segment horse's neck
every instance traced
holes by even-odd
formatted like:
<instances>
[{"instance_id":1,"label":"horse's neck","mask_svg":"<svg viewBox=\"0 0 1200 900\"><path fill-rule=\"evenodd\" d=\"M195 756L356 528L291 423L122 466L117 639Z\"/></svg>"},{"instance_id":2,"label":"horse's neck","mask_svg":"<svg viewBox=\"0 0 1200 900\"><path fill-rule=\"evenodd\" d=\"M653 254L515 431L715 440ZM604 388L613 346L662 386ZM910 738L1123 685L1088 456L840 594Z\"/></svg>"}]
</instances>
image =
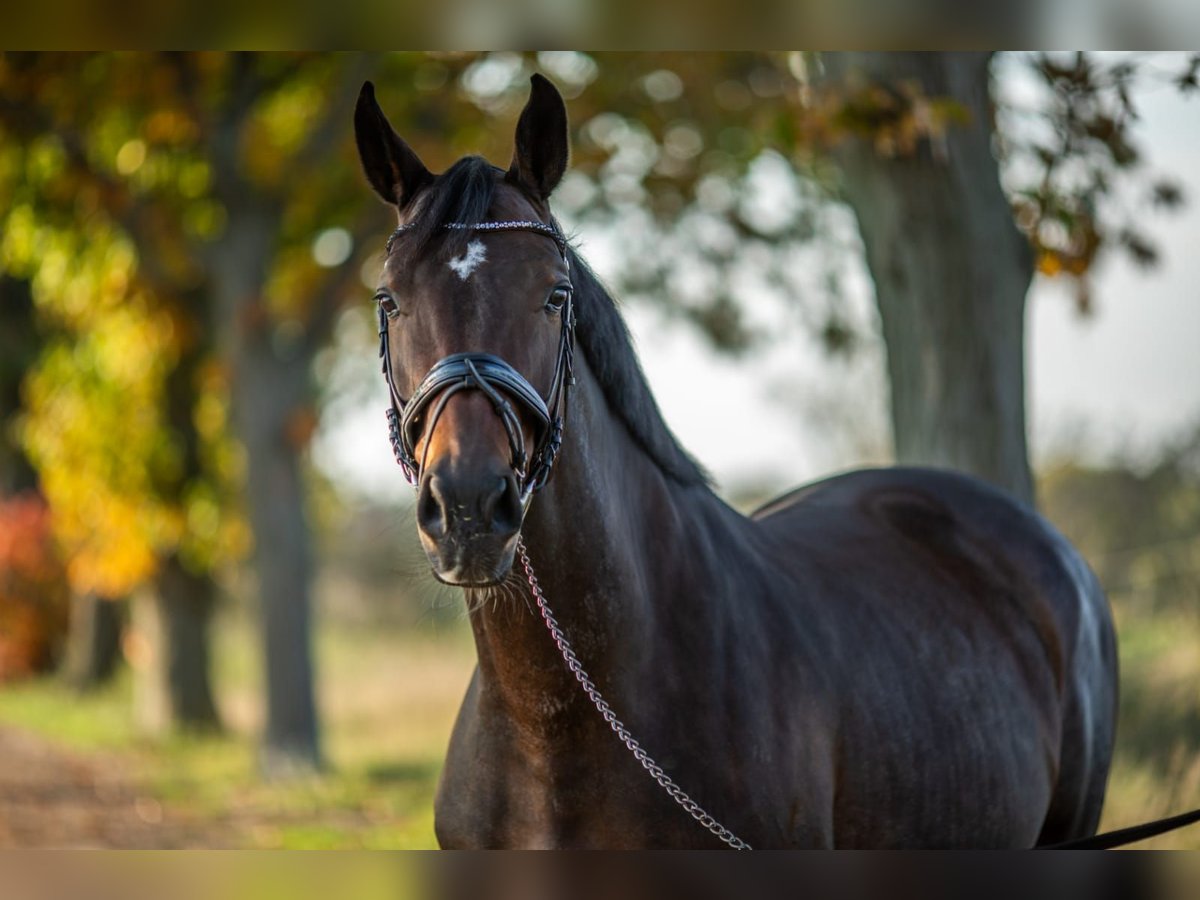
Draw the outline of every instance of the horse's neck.
<instances>
[{"instance_id":1,"label":"horse's neck","mask_svg":"<svg viewBox=\"0 0 1200 900\"><path fill-rule=\"evenodd\" d=\"M553 612L591 677L611 701L619 702L623 684L649 668L652 656L662 655L665 625L675 620L684 606L692 609L686 628L703 627L703 592L711 583L704 570L710 564L712 543L731 515L706 487L684 488L668 480L614 419L594 383L582 381L570 399L574 405L554 478L535 498L522 532L536 575ZM557 712L579 713L580 694L537 610L518 559L505 589L472 598L472 616L483 686L516 717L533 729L562 730L563 723L550 721Z\"/></svg>"}]
</instances>

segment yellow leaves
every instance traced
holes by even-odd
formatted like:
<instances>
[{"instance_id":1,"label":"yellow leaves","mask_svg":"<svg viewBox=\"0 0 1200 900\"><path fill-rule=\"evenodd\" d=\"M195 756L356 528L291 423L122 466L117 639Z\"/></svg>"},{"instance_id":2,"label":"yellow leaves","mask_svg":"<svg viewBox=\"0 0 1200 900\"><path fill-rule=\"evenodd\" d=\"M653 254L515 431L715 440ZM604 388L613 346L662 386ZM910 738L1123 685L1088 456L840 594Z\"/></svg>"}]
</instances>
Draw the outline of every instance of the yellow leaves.
<instances>
[{"instance_id":1,"label":"yellow leaves","mask_svg":"<svg viewBox=\"0 0 1200 900\"><path fill-rule=\"evenodd\" d=\"M53 135L46 135L32 143L27 157L26 176L38 182L46 182L61 174L66 162L66 156L59 139Z\"/></svg>"},{"instance_id":2,"label":"yellow leaves","mask_svg":"<svg viewBox=\"0 0 1200 900\"><path fill-rule=\"evenodd\" d=\"M68 559L68 574L74 588L120 596L154 573L158 554L178 540L180 530L169 509L157 498L150 461L162 453L162 384L164 361L155 348L161 337L162 324L132 305L108 313L103 326L81 336L74 345L60 344L45 354L27 380L23 440L40 473L45 494L55 512L54 532Z\"/></svg>"},{"instance_id":3,"label":"yellow leaves","mask_svg":"<svg viewBox=\"0 0 1200 900\"><path fill-rule=\"evenodd\" d=\"M808 81L807 64L800 56L788 59L791 76L796 79L793 98L799 109L793 142L805 150L831 148L852 137L870 141L878 155L887 158L910 156L926 144L936 156L945 155L947 129L969 124L969 112L963 104L951 98L927 94L918 80L909 79L886 83L870 81L860 73L852 72L839 82L827 82L815 85Z\"/></svg>"},{"instance_id":4,"label":"yellow leaves","mask_svg":"<svg viewBox=\"0 0 1200 900\"><path fill-rule=\"evenodd\" d=\"M1062 210L1051 216L1031 202L1017 205L1016 223L1029 237L1035 253L1037 271L1045 277L1069 276L1077 280L1077 301L1081 311L1086 311L1089 300L1083 281L1090 271L1103 244L1102 235L1097 231L1095 221L1088 215L1067 215Z\"/></svg>"},{"instance_id":5,"label":"yellow leaves","mask_svg":"<svg viewBox=\"0 0 1200 900\"><path fill-rule=\"evenodd\" d=\"M1054 277L1061 273L1063 268L1060 256L1056 253L1043 251L1038 255L1037 264L1037 268L1040 273L1048 277Z\"/></svg>"},{"instance_id":6,"label":"yellow leaves","mask_svg":"<svg viewBox=\"0 0 1200 900\"><path fill-rule=\"evenodd\" d=\"M295 79L263 101L243 131L242 152L246 169L256 183L266 186L277 186L287 169L286 163L297 154L305 142L314 123L328 102L327 92L317 79Z\"/></svg>"},{"instance_id":7,"label":"yellow leaves","mask_svg":"<svg viewBox=\"0 0 1200 900\"><path fill-rule=\"evenodd\" d=\"M31 277L39 307L57 321L73 329L82 329L101 318L111 309L127 303L136 265L136 256L129 242L117 238L106 221L94 218L84 221L78 231L54 228L38 218L32 207L22 204L10 210L0 234L0 264L5 270Z\"/></svg>"},{"instance_id":8,"label":"yellow leaves","mask_svg":"<svg viewBox=\"0 0 1200 900\"><path fill-rule=\"evenodd\" d=\"M66 235L27 221L20 226L28 246L9 246L16 251L42 251L34 282L39 305L75 333L47 351L26 380L22 439L42 478L43 489L55 513L53 531L68 560L67 573L74 589L120 596L154 575L160 558L184 541L189 523L187 513L174 507L162 486L181 477L180 452L166 427L165 384L186 335L166 310L141 293L133 276L136 262L131 245L100 228L90 236Z\"/></svg>"},{"instance_id":9,"label":"yellow leaves","mask_svg":"<svg viewBox=\"0 0 1200 900\"><path fill-rule=\"evenodd\" d=\"M136 385L140 380L161 378L172 351L169 342L171 329L168 318L148 315L139 309L124 308L109 312L103 326L95 332L95 364L99 377L115 385Z\"/></svg>"},{"instance_id":10,"label":"yellow leaves","mask_svg":"<svg viewBox=\"0 0 1200 900\"><path fill-rule=\"evenodd\" d=\"M0 234L0 265L8 272L26 274L33 270L36 264L35 259L38 227L34 211L28 204L18 203L10 207Z\"/></svg>"},{"instance_id":11,"label":"yellow leaves","mask_svg":"<svg viewBox=\"0 0 1200 900\"><path fill-rule=\"evenodd\" d=\"M206 440L217 440L226 428L228 416L228 406L226 398L210 393L205 393L200 396L197 402L194 414L194 424L198 433Z\"/></svg>"},{"instance_id":12,"label":"yellow leaves","mask_svg":"<svg viewBox=\"0 0 1200 900\"><path fill-rule=\"evenodd\" d=\"M121 146L116 155L115 162L117 171L124 176L129 176L136 172L145 161L147 148L145 142L139 139L132 139L127 141Z\"/></svg>"},{"instance_id":13,"label":"yellow leaves","mask_svg":"<svg viewBox=\"0 0 1200 900\"><path fill-rule=\"evenodd\" d=\"M150 113L143 122L142 132L148 142L157 144L172 145L182 145L198 139L198 130L195 122L188 116L174 108L163 108Z\"/></svg>"},{"instance_id":14,"label":"yellow leaves","mask_svg":"<svg viewBox=\"0 0 1200 900\"><path fill-rule=\"evenodd\" d=\"M219 201L209 198L190 203L183 212L182 225L188 235L204 241L214 240L224 231L228 218L227 210Z\"/></svg>"},{"instance_id":15,"label":"yellow leaves","mask_svg":"<svg viewBox=\"0 0 1200 900\"><path fill-rule=\"evenodd\" d=\"M151 578L157 570L160 543L149 539L160 529L161 510L149 510L134 498L108 492L74 494L74 501L66 506L67 513L55 517L57 538L68 554L68 577L75 591L94 591L106 596L120 597ZM69 484L60 484L63 478L53 478L50 493L61 498L52 502L57 510L63 508L62 493L71 489Z\"/></svg>"},{"instance_id":16,"label":"yellow leaves","mask_svg":"<svg viewBox=\"0 0 1200 900\"><path fill-rule=\"evenodd\" d=\"M183 504L183 520L178 549L185 564L199 571L209 570L226 560L243 558L250 549L250 532L240 511L227 502L210 484L196 483L187 491Z\"/></svg>"},{"instance_id":17,"label":"yellow leaves","mask_svg":"<svg viewBox=\"0 0 1200 900\"><path fill-rule=\"evenodd\" d=\"M196 491L185 503L185 513L188 531L198 542L216 542L221 521L220 508L211 491Z\"/></svg>"},{"instance_id":18,"label":"yellow leaves","mask_svg":"<svg viewBox=\"0 0 1200 900\"><path fill-rule=\"evenodd\" d=\"M193 160L181 166L176 178L176 185L180 194L187 199L197 199L202 197L209 189L211 182L211 169L208 163L202 160Z\"/></svg>"},{"instance_id":19,"label":"yellow leaves","mask_svg":"<svg viewBox=\"0 0 1200 900\"><path fill-rule=\"evenodd\" d=\"M302 320L308 315L307 303L311 298L315 289L328 274L316 262L309 246L300 245L280 249L276 255L276 263L265 286L266 305L277 320L298 319Z\"/></svg>"},{"instance_id":20,"label":"yellow leaves","mask_svg":"<svg viewBox=\"0 0 1200 900\"><path fill-rule=\"evenodd\" d=\"M22 67L31 73L15 89L47 122L42 134L0 139L0 270L31 278L39 314L62 336L30 372L24 387L24 417L17 427L53 508L55 537L69 559L69 576L77 589L122 595L153 576L163 554L181 552L203 569L245 552L250 537L231 489L245 476L244 452L228 437L228 379L201 366L194 386L187 372L210 338L205 312L191 307L198 282L196 243L217 237L226 226L227 210L211 196L214 173L196 121L178 89L179 68L162 56L103 55L83 59L45 58ZM294 81L310 85L300 92L288 87L258 111L276 149L292 151L321 105L313 89L325 72L321 67ZM199 89L218 103L232 60L222 55L187 59ZM123 230L130 220L138 226L134 237ZM169 402L195 406L175 410Z\"/></svg>"}]
</instances>

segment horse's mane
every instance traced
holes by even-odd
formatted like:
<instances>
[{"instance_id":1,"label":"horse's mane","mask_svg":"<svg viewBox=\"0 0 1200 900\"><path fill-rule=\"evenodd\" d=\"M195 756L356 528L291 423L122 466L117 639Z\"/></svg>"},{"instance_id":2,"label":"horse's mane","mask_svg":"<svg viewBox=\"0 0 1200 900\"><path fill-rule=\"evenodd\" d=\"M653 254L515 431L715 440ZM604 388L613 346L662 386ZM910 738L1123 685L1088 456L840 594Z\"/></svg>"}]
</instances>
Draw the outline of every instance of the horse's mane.
<instances>
[{"instance_id":1,"label":"horse's mane","mask_svg":"<svg viewBox=\"0 0 1200 900\"><path fill-rule=\"evenodd\" d=\"M686 486L708 484L708 475L682 447L663 419L637 359L629 332L611 295L574 248L568 248L577 314L576 340L613 414L623 423L632 438L670 480ZM471 232L444 227L455 222L472 226L488 220L488 212L503 171L477 156L465 157L437 177L422 199L412 223L401 235L407 252L417 255L433 251L458 252Z\"/></svg>"},{"instance_id":2,"label":"horse's mane","mask_svg":"<svg viewBox=\"0 0 1200 900\"><path fill-rule=\"evenodd\" d=\"M708 484L708 474L680 444L663 419L637 358L629 332L613 298L587 264L573 248L569 248L572 281L577 309L576 339L614 415L621 420L636 443L671 480L686 486Z\"/></svg>"},{"instance_id":3,"label":"horse's mane","mask_svg":"<svg viewBox=\"0 0 1200 900\"><path fill-rule=\"evenodd\" d=\"M416 257L436 249L442 252L457 253L468 240L469 231L444 228L449 224L460 223L470 226L486 221L497 185L504 172L479 156L468 156L461 159L434 180L428 191L421 194L421 199L410 226L405 229L402 240L408 252Z\"/></svg>"}]
</instances>

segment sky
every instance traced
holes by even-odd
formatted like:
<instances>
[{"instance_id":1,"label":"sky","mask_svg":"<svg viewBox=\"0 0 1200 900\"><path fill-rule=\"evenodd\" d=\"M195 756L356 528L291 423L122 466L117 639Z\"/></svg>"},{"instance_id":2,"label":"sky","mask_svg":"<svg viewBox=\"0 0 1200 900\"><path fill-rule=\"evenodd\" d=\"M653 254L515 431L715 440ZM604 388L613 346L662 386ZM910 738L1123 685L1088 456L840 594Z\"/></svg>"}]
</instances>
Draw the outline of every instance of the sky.
<instances>
[{"instance_id":1,"label":"sky","mask_svg":"<svg viewBox=\"0 0 1200 900\"><path fill-rule=\"evenodd\" d=\"M1038 277L1029 294L1027 328L1027 384L1031 447L1035 463L1068 451L1095 462L1122 456L1144 459L1192 425L1200 426L1200 154L1200 98L1184 98L1167 86L1141 92L1138 137L1154 169L1171 175L1183 185L1187 202L1182 212L1153 215L1144 227L1162 249L1159 266L1147 272L1114 255L1100 266L1093 286L1094 316L1081 318L1063 284ZM777 343L735 360L716 356L698 332L636 304L624 309L645 371L667 421L685 445L714 474L718 489L727 495L767 487L782 490L836 471L886 460L886 391L880 343L869 345L849 364L830 360L816 344ZM385 425L386 392L375 361L334 351L330 375L335 384L363 384L363 366L375 373L369 395L349 387L324 415L314 450L317 465L339 485L375 497L404 497L409 490L391 456ZM601 276L619 264L605 235L582 231L582 251ZM868 319L874 315L869 281L862 267L850 284L848 300ZM363 347L362 319L343 319L340 345Z\"/></svg>"}]
</instances>

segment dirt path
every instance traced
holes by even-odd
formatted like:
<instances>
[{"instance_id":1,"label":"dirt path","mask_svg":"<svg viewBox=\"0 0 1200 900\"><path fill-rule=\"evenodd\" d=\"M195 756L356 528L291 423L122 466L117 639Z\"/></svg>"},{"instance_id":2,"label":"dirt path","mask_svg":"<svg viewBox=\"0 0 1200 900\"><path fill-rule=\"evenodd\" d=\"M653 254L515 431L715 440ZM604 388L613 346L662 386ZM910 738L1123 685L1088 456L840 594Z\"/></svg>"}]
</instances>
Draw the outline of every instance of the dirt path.
<instances>
[{"instance_id":1,"label":"dirt path","mask_svg":"<svg viewBox=\"0 0 1200 900\"><path fill-rule=\"evenodd\" d=\"M119 848L144 849L232 846L236 838L210 823L197 822L164 807L124 769L119 757L75 754L28 733L0 725L0 848L63 847Z\"/></svg>"}]
</instances>

